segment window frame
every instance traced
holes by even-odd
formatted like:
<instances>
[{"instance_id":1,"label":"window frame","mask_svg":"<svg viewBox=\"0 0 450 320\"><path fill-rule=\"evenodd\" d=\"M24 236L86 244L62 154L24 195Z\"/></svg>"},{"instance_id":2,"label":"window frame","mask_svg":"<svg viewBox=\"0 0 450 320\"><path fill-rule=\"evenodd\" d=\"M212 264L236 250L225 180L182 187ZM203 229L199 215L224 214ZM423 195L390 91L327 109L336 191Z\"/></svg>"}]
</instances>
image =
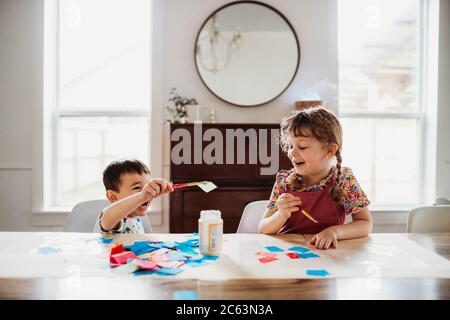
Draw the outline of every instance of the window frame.
<instances>
[{"instance_id":1,"label":"window frame","mask_svg":"<svg viewBox=\"0 0 450 320\"><path fill-rule=\"evenodd\" d=\"M427 62L428 58L427 54L428 34L428 19L429 5L428 0L419 0L419 12L418 17L419 21L417 29L418 34L417 45L418 49L417 56L417 77L416 81L417 91L417 108L411 111L395 112L390 111L382 112L344 112L339 111L339 119L366 119L370 120L385 119L414 119L417 121L418 135L417 139L418 145L418 155L416 161L418 168L418 185L416 190L419 198L415 205L425 204L430 195L425 193L426 177L425 179L426 163L431 160L426 158L426 147L425 143L427 139L427 135L430 128L427 128L427 99L426 95L427 81ZM375 210L396 210L409 209L410 204L400 204L397 206L383 204L371 203ZM338 63L338 74L340 69L339 61Z\"/></svg>"},{"instance_id":2,"label":"window frame","mask_svg":"<svg viewBox=\"0 0 450 320\"><path fill-rule=\"evenodd\" d=\"M50 47L52 51L53 63L47 61L51 66L51 72L47 75L50 88L47 99L52 101L44 104L44 128L48 128L44 135L44 173L43 178L44 182L43 199L43 207L48 208L69 208L61 203L61 192L59 183L60 179L60 171L61 159L58 158L61 148L61 119L71 117L145 117L147 124L149 142L147 152L148 159L150 159L151 129L151 98L149 105L142 109L134 109L128 110L124 106L123 110L92 109L88 110L62 109L60 103L60 83L59 79L60 45L60 28L61 24L60 9L60 0L45 0L45 6L49 7L45 9L46 13L52 16L52 25L46 34L50 37ZM150 74L150 91L152 86L152 78ZM150 54L150 72L152 63ZM152 18L152 8L149 13ZM149 34L153 31L150 27Z\"/></svg>"}]
</instances>

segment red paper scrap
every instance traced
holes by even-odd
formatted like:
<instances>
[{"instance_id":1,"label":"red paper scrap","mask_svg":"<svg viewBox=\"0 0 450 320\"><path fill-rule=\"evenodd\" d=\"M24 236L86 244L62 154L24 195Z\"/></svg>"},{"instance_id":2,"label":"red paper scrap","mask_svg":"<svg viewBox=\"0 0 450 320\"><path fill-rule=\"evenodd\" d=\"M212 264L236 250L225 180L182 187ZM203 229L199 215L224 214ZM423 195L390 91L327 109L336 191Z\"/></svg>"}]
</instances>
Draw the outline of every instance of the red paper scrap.
<instances>
[{"instance_id":1,"label":"red paper scrap","mask_svg":"<svg viewBox=\"0 0 450 320\"><path fill-rule=\"evenodd\" d=\"M287 256L292 259L298 259L300 258L298 254L296 253L286 253Z\"/></svg>"}]
</instances>

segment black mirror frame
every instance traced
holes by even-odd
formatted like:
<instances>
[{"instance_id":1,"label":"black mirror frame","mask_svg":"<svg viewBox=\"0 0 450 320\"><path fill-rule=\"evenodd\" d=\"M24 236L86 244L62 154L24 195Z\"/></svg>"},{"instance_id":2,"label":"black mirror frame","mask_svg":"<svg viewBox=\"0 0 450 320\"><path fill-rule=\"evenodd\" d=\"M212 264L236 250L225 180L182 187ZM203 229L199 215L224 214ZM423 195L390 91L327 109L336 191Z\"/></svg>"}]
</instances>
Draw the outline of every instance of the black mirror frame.
<instances>
[{"instance_id":1,"label":"black mirror frame","mask_svg":"<svg viewBox=\"0 0 450 320\"><path fill-rule=\"evenodd\" d=\"M222 101L234 106L243 107L254 107L264 105L276 99L284 93L290 86L297 75L300 63L301 57L301 53L299 41L298 37L292 25L286 17L278 10L268 4L255 1L248 0L244 0L240 1L231 2L220 7L210 14L205 20L202 24L198 32L195 40L194 49L194 61L197 73L205 87L216 97ZM278 94L272 98L267 101L258 104L252 105L240 105L229 101L221 97L210 88L203 78L200 72L196 57L197 57L197 44L199 39L200 33L203 29L206 24L215 14L224 9L230 6L236 5L237 4L253 4L262 6L267 8L273 11L281 17L287 24L291 30L294 36L296 43L297 51L298 55L295 70L292 77L284 89Z\"/></svg>"}]
</instances>

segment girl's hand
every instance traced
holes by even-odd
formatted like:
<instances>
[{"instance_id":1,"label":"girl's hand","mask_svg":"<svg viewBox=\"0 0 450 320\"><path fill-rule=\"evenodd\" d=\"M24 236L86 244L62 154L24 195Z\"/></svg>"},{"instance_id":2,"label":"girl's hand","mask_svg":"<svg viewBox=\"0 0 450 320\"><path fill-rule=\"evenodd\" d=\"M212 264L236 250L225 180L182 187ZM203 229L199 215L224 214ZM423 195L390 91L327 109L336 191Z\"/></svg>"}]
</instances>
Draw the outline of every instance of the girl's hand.
<instances>
[{"instance_id":1,"label":"girl's hand","mask_svg":"<svg viewBox=\"0 0 450 320\"><path fill-rule=\"evenodd\" d=\"M281 194L278 199L276 205L277 203L278 212L281 216L287 220L287 219L291 217L292 212L298 211L301 204L301 200L297 197L292 196L294 195L287 193Z\"/></svg>"},{"instance_id":2,"label":"girl's hand","mask_svg":"<svg viewBox=\"0 0 450 320\"><path fill-rule=\"evenodd\" d=\"M336 250L337 246L337 234L333 227L328 227L330 228L325 229L319 233L313 236L313 237L309 242L310 244L314 246L318 249L324 250L329 249L332 245Z\"/></svg>"}]
</instances>

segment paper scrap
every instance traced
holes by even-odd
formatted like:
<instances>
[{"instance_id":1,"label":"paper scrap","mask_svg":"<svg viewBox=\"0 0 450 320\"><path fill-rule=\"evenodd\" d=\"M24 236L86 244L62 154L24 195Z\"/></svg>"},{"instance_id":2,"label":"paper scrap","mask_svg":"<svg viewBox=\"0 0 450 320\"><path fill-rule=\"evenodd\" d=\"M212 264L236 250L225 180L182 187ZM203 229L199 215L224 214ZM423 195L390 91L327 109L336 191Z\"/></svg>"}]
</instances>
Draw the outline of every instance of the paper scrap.
<instances>
[{"instance_id":1,"label":"paper scrap","mask_svg":"<svg viewBox=\"0 0 450 320\"><path fill-rule=\"evenodd\" d=\"M160 275L175 275L185 270L178 268L161 268L157 270L156 273Z\"/></svg>"},{"instance_id":2,"label":"paper scrap","mask_svg":"<svg viewBox=\"0 0 450 320\"><path fill-rule=\"evenodd\" d=\"M129 259L133 259L137 258L135 254L133 252L129 251L125 251L111 256L111 262L115 264L126 264Z\"/></svg>"},{"instance_id":3,"label":"paper scrap","mask_svg":"<svg viewBox=\"0 0 450 320\"><path fill-rule=\"evenodd\" d=\"M184 255L177 251L171 251L166 254L166 258L173 261L182 261L187 260L187 256L186 258Z\"/></svg>"},{"instance_id":4,"label":"paper scrap","mask_svg":"<svg viewBox=\"0 0 450 320\"><path fill-rule=\"evenodd\" d=\"M287 250L292 251L294 251L302 253L305 253L310 251L311 250L305 247L299 246L294 246L296 247L292 247Z\"/></svg>"},{"instance_id":5,"label":"paper scrap","mask_svg":"<svg viewBox=\"0 0 450 320\"><path fill-rule=\"evenodd\" d=\"M218 256L206 256L206 255L202 258L205 260L212 260L214 261L218 259L220 257Z\"/></svg>"},{"instance_id":6,"label":"paper scrap","mask_svg":"<svg viewBox=\"0 0 450 320\"><path fill-rule=\"evenodd\" d=\"M286 253L287 256L292 259L299 259L299 255L296 253Z\"/></svg>"},{"instance_id":7,"label":"paper scrap","mask_svg":"<svg viewBox=\"0 0 450 320\"><path fill-rule=\"evenodd\" d=\"M139 268L138 266L132 263L127 263L129 264L125 264L112 269L111 268L112 272L119 274L127 274L132 273L138 270Z\"/></svg>"},{"instance_id":8,"label":"paper scrap","mask_svg":"<svg viewBox=\"0 0 450 320\"><path fill-rule=\"evenodd\" d=\"M42 247L38 248L37 252L41 254L53 254L57 253L62 252L62 250L58 248L47 246L46 247Z\"/></svg>"},{"instance_id":9,"label":"paper scrap","mask_svg":"<svg viewBox=\"0 0 450 320\"><path fill-rule=\"evenodd\" d=\"M183 266L184 262L180 261L161 261L156 263L159 267L166 268L181 268L179 267Z\"/></svg>"},{"instance_id":10,"label":"paper scrap","mask_svg":"<svg viewBox=\"0 0 450 320\"><path fill-rule=\"evenodd\" d=\"M185 264L190 266L191 267L197 267L205 265L206 265L208 264L204 261L202 260L198 260L190 261L192 260L188 260L184 262L186 263Z\"/></svg>"},{"instance_id":11,"label":"paper scrap","mask_svg":"<svg viewBox=\"0 0 450 320\"><path fill-rule=\"evenodd\" d=\"M139 259L136 259L132 260L132 264L133 263L139 267L139 268L147 270L156 270L157 268L157 267L156 263L152 261L148 261Z\"/></svg>"},{"instance_id":12,"label":"paper scrap","mask_svg":"<svg viewBox=\"0 0 450 320\"><path fill-rule=\"evenodd\" d=\"M113 242L114 238L111 237L107 238L103 237L99 237L99 241L103 243L104 244L108 244Z\"/></svg>"},{"instance_id":13,"label":"paper scrap","mask_svg":"<svg viewBox=\"0 0 450 320\"><path fill-rule=\"evenodd\" d=\"M197 300L198 298L198 296L196 292L194 291L187 291L181 290L179 291L175 291L173 295L173 298L176 300Z\"/></svg>"},{"instance_id":14,"label":"paper scrap","mask_svg":"<svg viewBox=\"0 0 450 320\"><path fill-rule=\"evenodd\" d=\"M136 276L151 275L156 273L156 270L142 270L140 271L136 271L132 273Z\"/></svg>"},{"instance_id":15,"label":"paper scrap","mask_svg":"<svg viewBox=\"0 0 450 320\"><path fill-rule=\"evenodd\" d=\"M312 252L308 252L306 253L300 253L299 255L300 257L305 259L310 258L320 257L320 256Z\"/></svg>"},{"instance_id":16,"label":"paper scrap","mask_svg":"<svg viewBox=\"0 0 450 320\"><path fill-rule=\"evenodd\" d=\"M198 187L200 187L203 191L208 193L209 192L217 188L217 186L212 182L208 181L204 181L199 183L198 182Z\"/></svg>"},{"instance_id":17,"label":"paper scrap","mask_svg":"<svg viewBox=\"0 0 450 320\"><path fill-rule=\"evenodd\" d=\"M280 252L284 251L284 250L276 246L266 246L265 248L270 251L273 252Z\"/></svg>"},{"instance_id":18,"label":"paper scrap","mask_svg":"<svg viewBox=\"0 0 450 320\"><path fill-rule=\"evenodd\" d=\"M310 270L306 270L306 274L312 276L319 276L323 277L331 274L327 271L323 269L318 269L312 270L314 269L308 269Z\"/></svg>"}]
</instances>

